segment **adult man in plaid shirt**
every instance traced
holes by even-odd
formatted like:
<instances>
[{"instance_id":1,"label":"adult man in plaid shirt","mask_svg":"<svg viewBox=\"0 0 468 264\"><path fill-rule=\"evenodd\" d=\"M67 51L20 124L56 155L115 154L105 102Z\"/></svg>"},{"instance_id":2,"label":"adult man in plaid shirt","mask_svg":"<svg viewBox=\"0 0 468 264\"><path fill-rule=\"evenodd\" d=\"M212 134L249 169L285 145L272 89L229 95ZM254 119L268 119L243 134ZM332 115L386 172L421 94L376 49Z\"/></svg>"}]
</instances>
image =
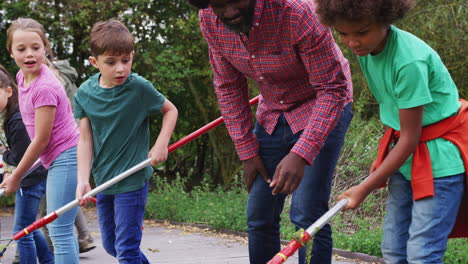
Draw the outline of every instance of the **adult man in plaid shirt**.
<instances>
[{"instance_id":1,"label":"adult man in plaid shirt","mask_svg":"<svg viewBox=\"0 0 468 264\"><path fill-rule=\"evenodd\" d=\"M279 228L280 216L286 195L293 193L290 215L291 221L299 228L306 228L327 211L332 177L347 128L351 119L352 87L348 63L335 43L329 30L320 25L314 13L312 0L188 0L193 5L198 7L202 33L208 43L210 60L214 75L214 84L221 112L244 168L245 180L249 194L247 213L250 263L255 264L264 264L280 250ZM315 235L311 263L331 263L331 229L328 225ZM256 116L257 122L252 133L251 112L248 102L247 77L257 82L261 94ZM299 263L305 263L305 250L301 249Z\"/></svg>"}]
</instances>

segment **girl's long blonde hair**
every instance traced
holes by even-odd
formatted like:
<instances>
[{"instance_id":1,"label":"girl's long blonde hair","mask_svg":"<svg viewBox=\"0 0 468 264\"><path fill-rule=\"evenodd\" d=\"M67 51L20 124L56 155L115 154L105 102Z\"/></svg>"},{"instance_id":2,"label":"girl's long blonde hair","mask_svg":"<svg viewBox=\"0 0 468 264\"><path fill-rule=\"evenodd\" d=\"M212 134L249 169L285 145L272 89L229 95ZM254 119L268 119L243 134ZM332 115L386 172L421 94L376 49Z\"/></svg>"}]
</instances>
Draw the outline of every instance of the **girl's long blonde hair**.
<instances>
[{"instance_id":1,"label":"girl's long blonde hair","mask_svg":"<svg viewBox=\"0 0 468 264\"><path fill-rule=\"evenodd\" d=\"M60 82L63 84L64 82L59 73L54 66L51 61L53 58L53 54L50 42L47 37L44 28L42 24L35 20L30 18L18 18L12 22L7 31L7 39L6 43L8 52L12 55L12 40L13 34L16 30L20 30L28 32L33 32L38 34L43 42L45 49L46 53L44 59L45 64L52 70Z\"/></svg>"}]
</instances>

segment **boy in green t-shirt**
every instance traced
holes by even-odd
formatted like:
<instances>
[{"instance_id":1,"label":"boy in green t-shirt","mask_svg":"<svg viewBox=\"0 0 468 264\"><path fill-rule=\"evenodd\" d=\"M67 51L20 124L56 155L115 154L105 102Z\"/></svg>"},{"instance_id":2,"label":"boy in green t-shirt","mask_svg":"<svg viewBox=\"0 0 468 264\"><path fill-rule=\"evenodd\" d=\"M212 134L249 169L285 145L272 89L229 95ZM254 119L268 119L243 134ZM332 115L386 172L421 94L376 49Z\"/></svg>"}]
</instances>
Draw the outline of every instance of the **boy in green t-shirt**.
<instances>
[{"instance_id":1,"label":"boy in green t-shirt","mask_svg":"<svg viewBox=\"0 0 468 264\"><path fill-rule=\"evenodd\" d=\"M395 27L391 24L403 17L414 5L413 0L321 0L316 2L317 6L316 11L322 23L334 28L339 34L341 41L357 55L370 89L380 105L380 119L389 129L387 135L400 136L383 160L371 164L371 174L364 182L345 191L337 198L349 200L346 209L353 209L359 206L369 193L389 180L382 252L386 263L441 263L446 249L447 239L454 225L463 195L465 182L465 170L459 149L452 142L439 138L425 142L431 158L425 160L429 164L421 164L415 155L422 132L427 132L427 125L435 125L442 120L457 115L460 107L457 88L450 75L437 53L425 43L413 35ZM432 167L432 174L420 175L417 170L411 170L414 165ZM379 148L380 153L386 152L384 148ZM411 179L423 179L419 182ZM425 188L420 188L422 182Z\"/></svg>"},{"instance_id":2,"label":"boy in green t-shirt","mask_svg":"<svg viewBox=\"0 0 468 264\"><path fill-rule=\"evenodd\" d=\"M168 144L176 123L178 113L176 107L156 90L150 82L131 71L134 49L134 40L126 26L116 19L97 23L92 28L89 39L91 55L89 62L100 71L80 86L74 98L74 113L76 118L80 120L80 136L78 146L78 181L76 195L77 199L81 199L83 195L91 190L89 179L92 173L97 186L103 183L149 157L152 167L166 160L168 153ZM148 190L148 182L153 172L151 167L146 167L97 195L97 204L98 218L104 247L107 252L118 259L120 263L149 263L140 249L142 234L142 226ZM163 113L162 127L156 142L149 152L149 114ZM81 200L80 205L85 202Z\"/></svg>"}]
</instances>

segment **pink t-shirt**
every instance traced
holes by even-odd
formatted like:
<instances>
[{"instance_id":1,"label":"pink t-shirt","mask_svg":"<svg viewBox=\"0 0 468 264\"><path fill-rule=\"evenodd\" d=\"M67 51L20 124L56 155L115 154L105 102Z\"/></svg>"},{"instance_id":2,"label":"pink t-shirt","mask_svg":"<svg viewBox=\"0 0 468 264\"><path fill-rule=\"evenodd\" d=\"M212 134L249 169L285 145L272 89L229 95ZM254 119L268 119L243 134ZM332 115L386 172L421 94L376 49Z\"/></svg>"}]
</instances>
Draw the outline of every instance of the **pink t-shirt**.
<instances>
[{"instance_id":1,"label":"pink t-shirt","mask_svg":"<svg viewBox=\"0 0 468 264\"><path fill-rule=\"evenodd\" d=\"M17 74L17 79L19 94L19 108L27 131L31 140L35 138L35 109L44 106L56 106L56 111L50 141L46 149L40 156L41 161L44 167L48 168L59 155L64 151L77 145L79 136L79 132L72 113L71 107L64 88L62 84L51 70L44 63L41 67L40 73L36 80L27 87L24 87L24 76L21 70Z\"/></svg>"}]
</instances>

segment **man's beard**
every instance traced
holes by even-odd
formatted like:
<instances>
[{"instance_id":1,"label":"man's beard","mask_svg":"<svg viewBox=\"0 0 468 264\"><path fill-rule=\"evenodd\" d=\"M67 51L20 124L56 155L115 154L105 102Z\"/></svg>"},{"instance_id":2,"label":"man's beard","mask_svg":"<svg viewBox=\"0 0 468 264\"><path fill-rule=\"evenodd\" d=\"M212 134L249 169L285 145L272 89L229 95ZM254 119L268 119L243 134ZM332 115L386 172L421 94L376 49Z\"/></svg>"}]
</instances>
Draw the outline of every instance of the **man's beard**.
<instances>
[{"instance_id":1,"label":"man's beard","mask_svg":"<svg viewBox=\"0 0 468 264\"><path fill-rule=\"evenodd\" d=\"M228 23L234 19L230 19L220 18L221 20L229 30L235 33L248 33L250 30L252 26L254 15L255 8L255 4L256 0L251 0L249 7L240 11L240 15L243 19L240 23L234 24Z\"/></svg>"}]
</instances>

